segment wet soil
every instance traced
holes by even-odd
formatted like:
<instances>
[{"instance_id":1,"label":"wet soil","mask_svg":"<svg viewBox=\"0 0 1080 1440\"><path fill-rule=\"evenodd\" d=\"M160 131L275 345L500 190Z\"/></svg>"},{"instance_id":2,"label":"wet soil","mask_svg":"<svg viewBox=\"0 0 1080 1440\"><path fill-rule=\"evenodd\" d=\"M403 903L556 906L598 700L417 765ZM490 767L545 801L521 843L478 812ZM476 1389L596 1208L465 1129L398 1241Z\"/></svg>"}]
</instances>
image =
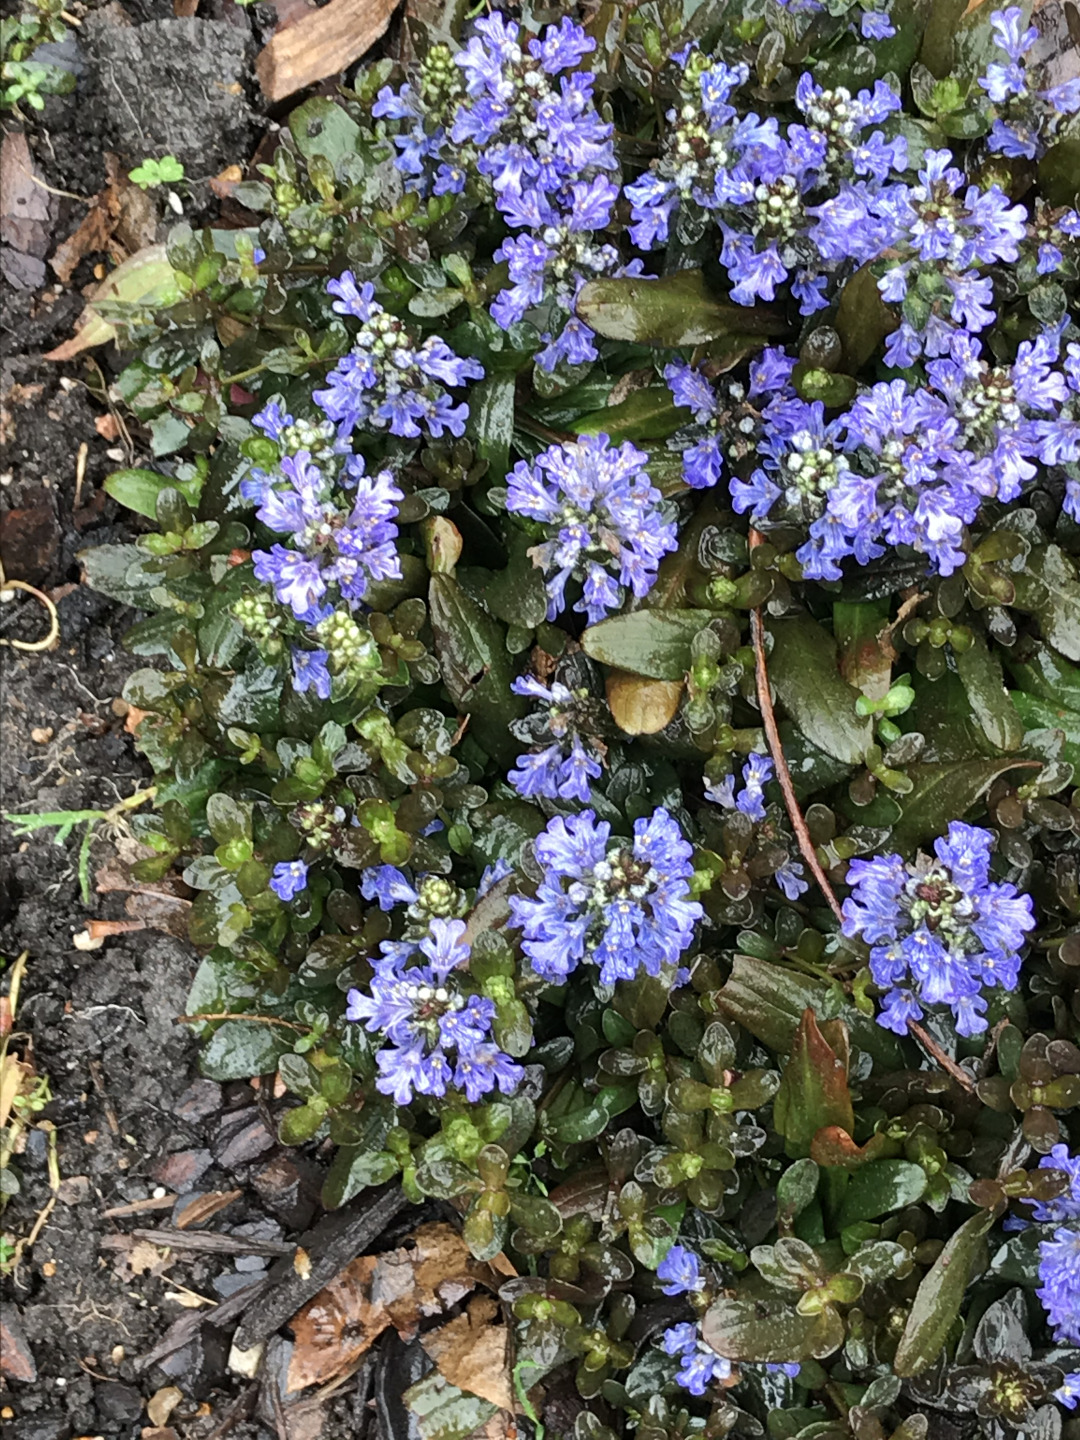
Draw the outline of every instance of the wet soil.
<instances>
[{"instance_id":1,"label":"wet soil","mask_svg":"<svg viewBox=\"0 0 1080 1440\"><path fill-rule=\"evenodd\" d=\"M108 939L99 949L79 949L74 939L92 917L124 917L122 893L95 894L84 905L77 870L81 830L57 846L48 830L20 839L5 826L0 854L0 956L8 963L28 952L17 1020L20 1053L48 1080L51 1098L14 1162L22 1188L3 1211L0 1227L13 1242L37 1234L3 1284L4 1364L0 1385L0 1433L8 1440L67 1440L76 1436L257 1440L360 1436L375 1422L368 1399L375 1363L326 1401L291 1404L278 1392L289 1345L277 1335L268 1346L261 1380L228 1368L230 1327L200 1324L200 1317L231 1301L237 1319L245 1306L240 1292L265 1274L273 1255L202 1253L199 1238L209 1230L264 1249L304 1230L316 1212L319 1166L278 1146L267 1106L251 1084L220 1085L198 1078L194 1041L178 1023L199 957L185 941L149 930ZM124 726L123 683L140 662L120 642L134 615L82 585L79 550L131 537L131 522L103 492L103 480L118 464L147 462L136 430L130 451L109 420L95 365L59 366L40 357L71 333L100 256L87 256L64 287L42 263L86 214L76 200L52 193L44 213L49 245L27 265L6 246L0 317L0 551L7 576L39 587L56 602L60 643L47 653L2 649L1 809L8 812L108 808L149 780ZM198 98L211 83L195 60L204 42L251 70L252 32L266 24L230 3L203 4L210 22L177 21L165 0L112 0L64 51L80 80L75 95L55 98L23 128L7 116L4 131L24 128L35 163L51 189L91 197L105 184L105 150L138 164L141 139L102 88L105 74L143 131L150 111L137 73L119 62L168 41L180 23L192 96L173 105L172 121L188 130L156 133L145 153L181 152L196 179L245 157L224 144L253 144L259 122L249 84L231 109L214 89L209 110ZM134 1236L134 1230L174 1226L201 1196L234 1190L236 1195L212 1219L185 1232L193 1249L171 1249ZM47 616L37 601L21 592L0 605L0 636L32 641L46 632ZM125 841L116 833L94 841L91 877ZM207 193L196 189L186 202L196 218L206 213ZM106 381L118 362L97 351ZM183 87L183 69L173 67L168 83Z\"/></svg>"}]
</instances>

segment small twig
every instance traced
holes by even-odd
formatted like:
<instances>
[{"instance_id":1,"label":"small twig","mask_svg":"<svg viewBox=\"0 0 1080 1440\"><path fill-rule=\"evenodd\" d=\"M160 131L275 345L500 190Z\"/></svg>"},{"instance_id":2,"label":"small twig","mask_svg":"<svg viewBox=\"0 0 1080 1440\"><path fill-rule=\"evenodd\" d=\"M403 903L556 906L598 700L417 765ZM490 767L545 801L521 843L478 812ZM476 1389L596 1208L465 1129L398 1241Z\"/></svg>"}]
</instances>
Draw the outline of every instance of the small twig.
<instances>
[{"instance_id":1,"label":"small twig","mask_svg":"<svg viewBox=\"0 0 1080 1440\"><path fill-rule=\"evenodd\" d=\"M880 644L889 639L894 632L898 629L921 603L930 597L930 592L918 592L908 596L902 603L895 618L878 632L876 638Z\"/></svg>"},{"instance_id":2,"label":"small twig","mask_svg":"<svg viewBox=\"0 0 1080 1440\"><path fill-rule=\"evenodd\" d=\"M922 1026L910 1018L907 1023L909 1031L939 1065L968 1092L974 1092L975 1084L970 1075L954 1061L945 1052Z\"/></svg>"},{"instance_id":3,"label":"small twig","mask_svg":"<svg viewBox=\"0 0 1080 1440\"><path fill-rule=\"evenodd\" d=\"M116 1113L107 1095L101 1072L101 1064L96 1060L92 1059L87 1063L93 1085L102 1101L104 1111L109 1128L113 1135L121 1133Z\"/></svg>"},{"instance_id":4,"label":"small twig","mask_svg":"<svg viewBox=\"0 0 1080 1440\"><path fill-rule=\"evenodd\" d=\"M24 581L7 579L2 562L0 562L0 601L9 601L14 599L14 591L20 590L33 596L43 605L49 617L49 629L45 637L37 641L29 642L4 638L0 638L0 645L28 652L39 652L51 650L58 643L60 630L58 613L54 603L47 594Z\"/></svg>"},{"instance_id":5,"label":"small twig","mask_svg":"<svg viewBox=\"0 0 1080 1440\"><path fill-rule=\"evenodd\" d=\"M78 511L81 507L81 497L85 476L89 447L88 442L82 441L79 447L76 465L76 481L73 505L73 510Z\"/></svg>"},{"instance_id":6,"label":"small twig","mask_svg":"<svg viewBox=\"0 0 1080 1440\"><path fill-rule=\"evenodd\" d=\"M240 1012L217 1012L213 1013L201 1013L176 1017L173 1022L189 1024L218 1021L239 1020L278 1026L292 1029L302 1033L307 1033L311 1027L280 1018Z\"/></svg>"},{"instance_id":7,"label":"small twig","mask_svg":"<svg viewBox=\"0 0 1080 1440\"><path fill-rule=\"evenodd\" d=\"M100 1213L102 1218L118 1218L155 1210L172 1209L175 1204L177 1197L174 1193L161 1196L151 1196L144 1199L108 1208Z\"/></svg>"},{"instance_id":8,"label":"small twig","mask_svg":"<svg viewBox=\"0 0 1080 1440\"><path fill-rule=\"evenodd\" d=\"M757 694L767 740L786 808L802 854L821 891L838 921L843 921L842 910L818 857L795 793L790 773L782 747L770 690L765 649L764 624L760 606L751 610L751 634L754 651ZM751 550L762 543L764 537L752 527L748 535Z\"/></svg>"}]
</instances>

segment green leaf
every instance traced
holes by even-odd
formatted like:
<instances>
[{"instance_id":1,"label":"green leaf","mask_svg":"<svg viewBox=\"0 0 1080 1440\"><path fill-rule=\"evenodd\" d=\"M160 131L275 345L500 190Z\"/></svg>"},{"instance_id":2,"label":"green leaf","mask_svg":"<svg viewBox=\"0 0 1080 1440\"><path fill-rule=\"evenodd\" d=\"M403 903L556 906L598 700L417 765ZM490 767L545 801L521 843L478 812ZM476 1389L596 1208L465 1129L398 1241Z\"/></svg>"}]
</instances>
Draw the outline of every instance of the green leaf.
<instances>
[{"instance_id":1,"label":"green leaf","mask_svg":"<svg viewBox=\"0 0 1080 1440\"><path fill-rule=\"evenodd\" d=\"M336 171L343 157L355 153L361 132L358 124L352 119L341 105L327 98L316 97L307 101L291 112L288 123L298 150L307 159L319 155L328 160Z\"/></svg>"},{"instance_id":2,"label":"green leaf","mask_svg":"<svg viewBox=\"0 0 1080 1440\"><path fill-rule=\"evenodd\" d=\"M813 1009L808 1006L803 1012L793 1037L791 1053L782 1073L781 1084L774 1101L774 1119L777 1130L786 1140L785 1151L790 1158L804 1158L810 1155L810 1142L819 1130L828 1126L838 1126L850 1133L854 1128L853 1106L844 1062L822 1034Z\"/></svg>"},{"instance_id":3,"label":"green leaf","mask_svg":"<svg viewBox=\"0 0 1080 1440\"><path fill-rule=\"evenodd\" d=\"M1020 569L1009 573L1015 588L1014 607L1038 618L1044 639L1063 655L1072 660L1080 660L1080 585L1073 562L1057 545L1030 549Z\"/></svg>"},{"instance_id":4,"label":"green leaf","mask_svg":"<svg viewBox=\"0 0 1080 1440\"><path fill-rule=\"evenodd\" d=\"M876 352L882 343L899 325L899 319L882 298L877 287L877 280L868 266L864 266L848 280L840 296L835 325L843 346L843 363L845 371L857 374Z\"/></svg>"},{"instance_id":5,"label":"green leaf","mask_svg":"<svg viewBox=\"0 0 1080 1440\"><path fill-rule=\"evenodd\" d=\"M151 519L157 519L157 498L162 491L169 488L178 489L184 494L183 488L174 477L165 476L146 469L127 469L114 472L105 479L104 488L109 495L123 505L139 514Z\"/></svg>"},{"instance_id":6,"label":"green leaf","mask_svg":"<svg viewBox=\"0 0 1080 1440\"><path fill-rule=\"evenodd\" d=\"M1024 662L1008 657L1006 663L1020 691L1048 702L1080 712L1080 668L1063 660L1047 647L1039 646Z\"/></svg>"},{"instance_id":7,"label":"green leaf","mask_svg":"<svg viewBox=\"0 0 1080 1440\"><path fill-rule=\"evenodd\" d=\"M768 1299L750 1300L721 1299L711 1306L702 1319L702 1336L705 1342L720 1354L732 1360L762 1363L781 1363L824 1358L833 1353L844 1343L844 1325L837 1311L830 1305L814 1316L803 1315L781 1301Z\"/></svg>"},{"instance_id":8,"label":"green leaf","mask_svg":"<svg viewBox=\"0 0 1080 1440\"><path fill-rule=\"evenodd\" d=\"M200 1068L203 1075L212 1080L223 1081L246 1079L275 1072L280 1056L292 1048L293 1033L279 1026L251 1021L228 1020L218 1027L200 1058Z\"/></svg>"},{"instance_id":9,"label":"green leaf","mask_svg":"<svg viewBox=\"0 0 1080 1440\"><path fill-rule=\"evenodd\" d=\"M768 662L769 676L783 705L807 740L832 757L849 765L860 765L873 736L871 719L857 716L855 709L858 694L841 676L838 669L835 643L830 635L809 615L803 614L791 618L772 622L773 648Z\"/></svg>"},{"instance_id":10,"label":"green leaf","mask_svg":"<svg viewBox=\"0 0 1080 1440\"><path fill-rule=\"evenodd\" d=\"M598 279L586 283L577 300L577 315L604 338L668 347L703 344L735 331L744 334L773 334L785 331L785 323L772 313L720 301L710 293L701 270L685 270L656 280L633 277Z\"/></svg>"},{"instance_id":11,"label":"green leaf","mask_svg":"<svg viewBox=\"0 0 1080 1440\"><path fill-rule=\"evenodd\" d=\"M78 558L84 570L87 583L94 589L124 603L140 608L152 608L149 593L161 584L160 572L147 570L148 560L134 545L120 545L104 544L79 551Z\"/></svg>"},{"instance_id":12,"label":"green leaf","mask_svg":"<svg viewBox=\"0 0 1080 1440\"><path fill-rule=\"evenodd\" d=\"M1021 691L1013 691L1011 697L1025 727L1029 730L1048 728L1062 730L1066 738L1060 752L1060 759L1080 768L1080 713L1068 707L1040 699Z\"/></svg>"},{"instance_id":13,"label":"green leaf","mask_svg":"<svg viewBox=\"0 0 1080 1440\"><path fill-rule=\"evenodd\" d=\"M359 1147L343 1145L336 1152L322 1189L322 1203L328 1209L339 1208L364 1189L384 1184L399 1172L400 1166L396 1158L388 1151L374 1151Z\"/></svg>"},{"instance_id":14,"label":"green leaf","mask_svg":"<svg viewBox=\"0 0 1080 1440\"><path fill-rule=\"evenodd\" d=\"M902 1159L884 1159L863 1166L852 1171L841 1202L838 1220L841 1227L877 1218L915 1203L922 1198L927 1186L926 1176L921 1166Z\"/></svg>"},{"instance_id":15,"label":"green leaf","mask_svg":"<svg viewBox=\"0 0 1080 1440\"><path fill-rule=\"evenodd\" d=\"M714 618L712 612L697 610L656 610L642 609L627 615L612 617L586 629L581 640L583 649L592 658L616 669L658 680L681 680L690 667L692 640Z\"/></svg>"},{"instance_id":16,"label":"green leaf","mask_svg":"<svg viewBox=\"0 0 1080 1440\"><path fill-rule=\"evenodd\" d=\"M492 574L482 590L482 600L491 612L509 625L531 629L541 624L546 619L548 600L543 571L536 567L527 552L530 547L530 539L521 531L515 530L508 540L509 562L505 569Z\"/></svg>"},{"instance_id":17,"label":"green leaf","mask_svg":"<svg viewBox=\"0 0 1080 1440\"><path fill-rule=\"evenodd\" d=\"M1018 748L1023 738L1024 729L1022 721L1005 687L1001 664L996 654L991 652L982 633L974 630L972 643L968 649L956 654L956 666L971 706L987 738L998 750L1011 751Z\"/></svg>"},{"instance_id":18,"label":"green leaf","mask_svg":"<svg viewBox=\"0 0 1080 1440\"><path fill-rule=\"evenodd\" d=\"M402 1398L412 1423L402 1429L409 1434L414 1424L421 1440L463 1440L477 1432L481 1432L488 1420L497 1413L497 1407L490 1402L451 1385L437 1369L404 1392Z\"/></svg>"},{"instance_id":19,"label":"green leaf","mask_svg":"<svg viewBox=\"0 0 1080 1440\"><path fill-rule=\"evenodd\" d=\"M574 432L581 435L594 435L605 433L616 443L627 440L666 439L692 419L689 408L675 405L671 392L667 386L648 386L634 391L624 401L584 415L569 426Z\"/></svg>"},{"instance_id":20,"label":"green leaf","mask_svg":"<svg viewBox=\"0 0 1080 1440\"><path fill-rule=\"evenodd\" d=\"M770 1049L783 1053L790 1053L796 1029L806 1009L820 1010L828 992L825 985L771 963L736 953L729 978L713 999L723 1013L735 1020Z\"/></svg>"},{"instance_id":21,"label":"green leaf","mask_svg":"<svg viewBox=\"0 0 1080 1440\"><path fill-rule=\"evenodd\" d=\"M475 438L476 455L488 462L487 481L496 485L501 484L507 473L514 428L516 377L512 374L493 374L472 387L469 393L469 418L466 432Z\"/></svg>"},{"instance_id":22,"label":"green leaf","mask_svg":"<svg viewBox=\"0 0 1080 1440\"><path fill-rule=\"evenodd\" d=\"M429 590L429 609L437 653L445 685L459 710L472 715L471 733L500 763L516 756L518 745L507 729L511 720L522 717L527 707L525 699L510 692L510 683L514 668L507 652L504 628L461 588L454 578L445 574L432 575Z\"/></svg>"},{"instance_id":23,"label":"green leaf","mask_svg":"<svg viewBox=\"0 0 1080 1440\"><path fill-rule=\"evenodd\" d=\"M848 684L873 701L881 699L890 691L892 659L878 637L888 623L891 601L886 599L854 603L837 601L833 606L833 624L838 650L840 672Z\"/></svg>"},{"instance_id":24,"label":"green leaf","mask_svg":"<svg viewBox=\"0 0 1080 1440\"><path fill-rule=\"evenodd\" d=\"M893 831L893 843L906 852L925 841L945 833L950 822L963 817L989 789L995 779L1010 770L1018 768L1036 768L1036 763L1004 759L956 761L936 764L912 764L906 770L915 786L902 800L902 814Z\"/></svg>"},{"instance_id":25,"label":"green leaf","mask_svg":"<svg viewBox=\"0 0 1080 1440\"><path fill-rule=\"evenodd\" d=\"M1080 138L1074 135L1060 140L1049 149L1039 162L1038 175L1040 192L1052 206L1072 206L1076 204L1080 183Z\"/></svg>"},{"instance_id":26,"label":"green leaf","mask_svg":"<svg viewBox=\"0 0 1080 1440\"><path fill-rule=\"evenodd\" d=\"M895 1356L893 1369L904 1378L920 1374L936 1361L945 1345L949 1333L959 1316L965 1291L977 1267L984 1248L984 1238L995 1222L993 1210L984 1210L971 1217L953 1234L920 1284Z\"/></svg>"},{"instance_id":27,"label":"green leaf","mask_svg":"<svg viewBox=\"0 0 1080 1440\"><path fill-rule=\"evenodd\" d=\"M73 337L43 357L52 360L68 360L85 349L109 342L116 337L118 325L150 316L154 310L171 306L181 298L179 280L168 260L165 245L154 245L136 252L113 271L96 291L92 302L84 312L81 325Z\"/></svg>"}]
</instances>

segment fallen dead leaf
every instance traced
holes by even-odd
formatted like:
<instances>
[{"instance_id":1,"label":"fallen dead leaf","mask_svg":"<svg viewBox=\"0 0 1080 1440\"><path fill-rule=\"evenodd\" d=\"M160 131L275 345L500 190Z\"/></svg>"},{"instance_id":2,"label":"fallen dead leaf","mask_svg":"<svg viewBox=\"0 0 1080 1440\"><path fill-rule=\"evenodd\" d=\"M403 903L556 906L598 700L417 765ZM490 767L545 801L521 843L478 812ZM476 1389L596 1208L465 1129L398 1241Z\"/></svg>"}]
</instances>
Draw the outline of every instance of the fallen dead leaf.
<instances>
[{"instance_id":1,"label":"fallen dead leaf","mask_svg":"<svg viewBox=\"0 0 1080 1440\"><path fill-rule=\"evenodd\" d=\"M397 0L331 0L323 8L312 11L273 36L256 60L256 73L267 99L276 102L310 85L339 73L362 55L382 36L397 5Z\"/></svg>"},{"instance_id":2,"label":"fallen dead leaf","mask_svg":"<svg viewBox=\"0 0 1080 1440\"><path fill-rule=\"evenodd\" d=\"M174 0L174 16L177 18L189 18L195 16L199 7L200 0Z\"/></svg>"},{"instance_id":3,"label":"fallen dead leaf","mask_svg":"<svg viewBox=\"0 0 1080 1440\"><path fill-rule=\"evenodd\" d=\"M183 1398L183 1393L177 1386L167 1386L156 1391L147 1402L147 1411L148 1417L154 1426L164 1426L172 1412Z\"/></svg>"},{"instance_id":4,"label":"fallen dead leaf","mask_svg":"<svg viewBox=\"0 0 1080 1440\"><path fill-rule=\"evenodd\" d=\"M134 706L130 706L126 712L124 728L126 734L135 735L141 722L152 712L141 710Z\"/></svg>"},{"instance_id":5,"label":"fallen dead leaf","mask_svg":"<svg viewBox=\"0 0 1080 1440\"><path fill-rule=\"evenodd\" d=\"M383 1331L392 1325L405 1340L414 1337L423 1318L444 1312L481 1283L494 1292L500 1280L493 1268L474 1260L458 1231L446 1223L421 1225L412 1237L412 1244L378 1256L361 1256L351 1262L291 1321L295 1339L288 1375L288 1392L329 1381L355 1363Z\"/></svg>"},{"instance_id":6,"label":"fallen dead leaf","mask_svg":"<svg viewBox=\"0 0 1080 1440\"><path fill-rule=\"evenodd\" d=\"M212 192L221 199L225 199L230 196L242 179L243 173L241 166L233 164L227 167L209 181L209 185Z\"/></svg>"},{"instance_id":7,"label":"fallen dead leaf","mask_svg":"<svg viewBox=\"0 0 1080 1440\"><path fill-rule=\"evenodd\" d=\"M96 417L94 423L96 432L103 438L110 442L119 438L120 431L116 417L110 413Z\"/></svg>"},{"instance_id":8,"label":"fallen dead leaf","mask_svg":"<svg viewBox=\"0 0 1080 1440\"><path fill-rule=\"evenodd\" d=\"M421 1337L422 1346L444 1377L452 1384L505 1410L515 1408L509 1360L508 1331L504 1325L493 1323L500 1317L500 1307L490 1295L478 1295L470 1302L467 1312Z\"/></svg>"},{"instance_id":9,"label":"fallen dead leaf","mask_svg":"<svg viewBox=\"0 0 1080 1440\"><path fill-rule=\"evenodd\" d=\"M664 729L677 713L683 689L683 682L648 679L615 669L608 674L606 685L607 699L615 722L624 733L632 735L655 734Z\"/></svg>"},{"instance_id":10,"label":"fallen dead leaf","mask_svg":"<svg viewBox=\"0 0 1080 1440\"><path fill-rule=\"evenodd\" d=\"M132 1239L129 1245L123 1247L120 1251L116 1264L117 1273L123 1278L133 1278L143 1274L161 1275L172 1261L172 1257L163 1249L148 1241ZM114 1237L120 1240L127 1237Z\"/></svg>"}]
</instances>

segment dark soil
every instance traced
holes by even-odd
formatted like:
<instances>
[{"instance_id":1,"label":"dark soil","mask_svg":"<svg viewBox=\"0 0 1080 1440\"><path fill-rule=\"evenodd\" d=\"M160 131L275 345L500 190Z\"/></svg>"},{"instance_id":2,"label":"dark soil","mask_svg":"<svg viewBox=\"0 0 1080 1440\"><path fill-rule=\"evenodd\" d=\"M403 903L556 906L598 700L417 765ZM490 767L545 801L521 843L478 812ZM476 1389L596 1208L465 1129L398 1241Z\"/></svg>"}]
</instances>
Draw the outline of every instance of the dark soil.
<instances>
[{"instance_id":1,"label":"dark soil","mask_svg":"<svg viewBox=\"0 0 1080 1440\"><path fill-rule=\"evenodd\" d=\"M47 830L18 840L6 829L0 887L0 957L29 952L16 1029L31 1036L33 1063L49 1080L53 1099L41 1115L54 1129L60 1189L50 1188L50 1130L34 1128L16 1162L23 1187L3 1212L2 1230L26 1238L44 1215L36 1240L4 1283L5 1373L0 1382L2 1434L18 1440L153 1436L157 1440L306 1440L410 1432L396 1393L415 1376L417 1346L388 1349L325 1402L281 1395L290 1342L275 1334L256 1378L228 1368L230 1332L248 1304L241 1291L265 1275L273 1257L170 1250L139 1240L132 1231L174 1225L195 1198L217 1190L240 1192L218 1215L187 1232L196 1245L205 1232L278 1243L312 1223L321 1176L317 1164L279 1146L262 1093L246 1083L222 1086L197 1078L195 1043L178 1023L199 957L188 943L150 930L108 939L100 949L79 949L72 940L92 916L123 917L123 893L96 894L85 908L76 871L80 832L58 847ZM97 256L86 257L65 290L42 263L86 213L73 199L48 197L48 248L28 257L4 246L0 548L7 576L39 586L56 601L62 639L50 653L3 651L2 809L9 812L107 808L147 782L147 771L124 728L123 680L140 662L120 642L134 616L81 584L80 549L130 537L130 525L101 487L117 464L146 462L135 433L133 456L94 427L106 415L94 366L51 364L40 356L72 333ZM49 186L90 197L104 185L107 148L128 165L171 149L199 180L245 158L259 131L249 81L239 96L224 94L231 77L250 74L253 17L227 0L202 5L210 20L174 21L166 0L113 0L62 49L80 82L74 96L53 98L26 128L32 154ZM0 606L0 635L31 641L44 633L48 620L38 602L22 593ZM155 1429L146 1403L165 1386L180 1392L163 1429ZM115 833L94 842L92 875L124 841ZM231 1300L232 1323L205 1324L202 1318ZM171 86L169 106L154 107L146 86ZM157 1206L111 1217L107 1211L157 1198ZM207 192L197 187L188 213L205 211Z\"/></svg>"}]
</instances>

